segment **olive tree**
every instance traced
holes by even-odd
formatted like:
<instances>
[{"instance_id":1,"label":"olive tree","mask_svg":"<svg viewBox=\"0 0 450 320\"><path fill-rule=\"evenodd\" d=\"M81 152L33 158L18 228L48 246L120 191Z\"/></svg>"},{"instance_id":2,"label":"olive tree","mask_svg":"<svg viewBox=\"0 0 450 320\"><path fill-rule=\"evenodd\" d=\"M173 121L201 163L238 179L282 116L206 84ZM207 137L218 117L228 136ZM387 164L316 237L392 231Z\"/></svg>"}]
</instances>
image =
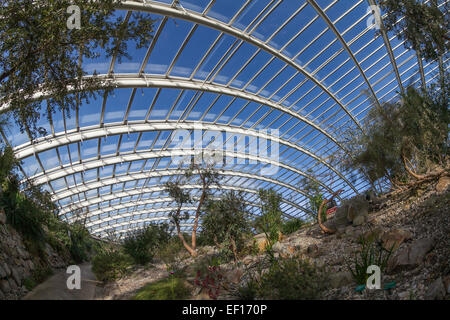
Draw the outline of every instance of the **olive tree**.
<instances>
[{"instance_id":1,"label":"olive tree","mask_svg":"<svg viewBox=\"0 0 450 320\"><path fill-rule=\"evenodd\" d=\"M184 172L184 174L179 176L174 182L167 182L165 185L165 189L174 200L177 205L176 209L170 213L170 217L173 224L175 225L177 234L186 250L193 256L197 256L197 233L200 215L204 209L204 207L210 198L211 192L211 186L219 184L219 174L214 168L214 164L201 165L193 163ZM192 202L197 201L197 207L195 213L190 246L186 241L181 230L181 221L190 219L188 212L182 212L183 206ZM200 184L200 197L195 200L190 190L183 188L183 186L196 184Z\"/></svg>"},{"instance_id":2,"label":"olive tree","mask_svg":"<svg viewBox=\"0 0 450 320\"><path fill-rule=\"evenodd\" d=\"M250 232L248 220L249 214L242 193L236 193L232 191L227 193L219 200L209 200L206 206L205 213L202 217L202 226L203 230L202 234L216 245L220 249L226 250L230 247L235 260L238 260L238 251L244 246L245 235Z\"/></svg>"}]
</instances>

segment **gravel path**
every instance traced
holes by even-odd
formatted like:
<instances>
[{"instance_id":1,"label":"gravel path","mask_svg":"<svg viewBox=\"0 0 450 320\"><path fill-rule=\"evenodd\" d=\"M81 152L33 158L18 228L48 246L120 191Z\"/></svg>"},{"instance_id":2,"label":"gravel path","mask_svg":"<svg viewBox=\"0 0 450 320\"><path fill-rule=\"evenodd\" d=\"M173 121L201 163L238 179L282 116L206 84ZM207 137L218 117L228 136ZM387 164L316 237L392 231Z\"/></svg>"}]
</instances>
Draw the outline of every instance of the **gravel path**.
<instances>
[{"instance_id":1,"label":"gravel path","mask_svg":"<svg viewBox=\"0 0 450 320\"><path fill-rule=\"evenodd\" d=\"M68 290L67 285L67 280L70 275L66 273L66 269L59 272L40 284L25 296L21 300L93 300L96 295L96 288L98 283L91 269L90 263L86 263L79 266L81 270L81 289Z\"/></svg>"}]
</instances>

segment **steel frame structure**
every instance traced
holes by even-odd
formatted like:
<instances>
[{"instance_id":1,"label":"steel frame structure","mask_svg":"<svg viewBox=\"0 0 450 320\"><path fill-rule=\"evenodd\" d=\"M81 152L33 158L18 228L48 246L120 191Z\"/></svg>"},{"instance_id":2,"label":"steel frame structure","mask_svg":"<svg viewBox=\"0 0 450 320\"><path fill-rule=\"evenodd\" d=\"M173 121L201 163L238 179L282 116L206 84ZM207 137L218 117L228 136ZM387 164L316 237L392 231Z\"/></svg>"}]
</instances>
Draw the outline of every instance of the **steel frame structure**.
<instances>
[{"instance_id":1,"label":"steel frame structure","mask_svg":"<svg viewBox=\"0 0 450 320\"><path fill-rule=\"evenodd\" d=\"M119 233L141 227L146 223L165 220L175 204L164 193L163 182L182 174L172 161L174 156L195 156L197 151L208 150L221 132L231 132L237 136L236 146L244 139L243 146L234 153L236 157L250 162L219 166L223 177L220 188L214 189L214 196L219 198L222 190L242 191L245 195L247 204L255 215L259 215L257 189L270 187L282 194L285 218L303 217L311 213L308 196L299 185L301 179L308 179L318 184L325 197L341 188L345 199L370 187L363 177L344 171L331 159L334 152L345 152L340 137L346 130L364 130L364 119L371 106L370 98L363 94L364 89L369 92L376 104L397 99L396 91L403 91L405 82L416 85L419 77L422 84L434 81L436 66L424 63L415 53L407 49L381 26L380 36L365 24L370 14L365 10L374 0L354 0L343 2L330 0L324 8L316 0L302 0L282 21L274 22L273 17L287 4L281 0L265 0L263 6L255 10L255 0L239 0L240 6L233 13L215 11L221 1L212 0L203 6L195 6L191 0L179 1L126 1L116 5L119 11L125 10L124 24L128 24L134 11L155 15L160 19L152 41L135 71L130 73L116 72L117 56L112 56L106 72L98 77L106 81L113 81L118 90L132 89L127 104L122 106L123 114L119 121L108 121L108 98L104 95L96 125L83 126L80 117L80 105L76 108L74 126L69 125L66 116L62 114L63 130L58 131L51 120L49 124L51 134L19 145L2 130L1 135L11 144L18 159L36 163L37 172L23 170L26 178L47 188L60 207L60 216L72 222L82 216L93 234L104 236L108 230ZM161 43L172 20L183 21L188 27L161 73L148 71L153 55ZM200 29L211 30L213 36L210 43L184 76L176 75L178 64ZM206 146L195 141L191 150L172 148L175 130L184 130L192 134L200 125L202 137L213 138ZM246 154L245 149L259 138L269 141L266 152L276 143L280 146L279 160ZM147 88L156 90L143 117L137 121L131 117L138 90ZM160 98L168 89L177 92L163 119L153 119L153 113ZM97 152L91 157L85 157L82 151L84 143L97 143ZM117 138L115 150L108 153L102 151L102 142ZM260 173L263 166L276 166L280 168L274 176L266 177ZM137 137L126 152L121 150L129 136ZM143 149L141 145L147 134L153 135L150 145ZM307 21L299 29L291 28L299 17ZM261 67L248 76L249 67L258 62ZM45 152L54 152L56 156L53 162L44 157ZM273 26L271 32L261 35L269 20ZM199 186L195 183L183 187L198 191ZM308 33L311 39L295 47ZM220 47L226 39L231 44L224 49ZM45 93L36 93L37 98L45 99ZM231 73L225 73L233 64L237 64ZM183 226L187 231L192 225L187 221ZM252 48L251 53L243 54L244 48ZM273 130L279 130L280 136L273 135ZM110 176L102 173L111 168ZM208 95L213 97L205 105ZM241 21L248 16L246 24Z\"/></svg>"}]
</instances>

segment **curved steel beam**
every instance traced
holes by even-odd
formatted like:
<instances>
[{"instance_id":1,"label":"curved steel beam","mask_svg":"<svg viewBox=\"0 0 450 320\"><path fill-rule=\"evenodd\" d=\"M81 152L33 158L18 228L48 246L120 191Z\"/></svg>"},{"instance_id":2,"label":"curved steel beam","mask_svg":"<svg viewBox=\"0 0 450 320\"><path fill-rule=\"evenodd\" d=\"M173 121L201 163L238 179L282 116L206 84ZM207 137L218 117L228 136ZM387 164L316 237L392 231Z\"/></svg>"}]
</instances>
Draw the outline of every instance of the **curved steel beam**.
<instances>
[{"instance_id":1,"label":"curved steel beam","mask_svg":"<svg viewBox=\"0 0 450 320\"><path fill-rule=\"evenodd\" d=\"M157 122L143 123L114 124L101 127L89 127L67 132L61 132L51 136L38 139L33 144L27 143L17 147L13 150L18 160L20 160L32 155L61 146L86 140L116 135L140 132L171 130L190 130L199 128L200 123L190 122L165 121L160 123ZM348 185L357 193L357 191L351 182L340 172L324 160L313 153L299 146L284 139L280 139L271 135L249 129L245 129L227 125L207 124L201 123L201 128L210 131L226 131L244 136L251 136L282 144L305 154L319 162L330 169L335 173ZM314 180L312 176L304 175L304 176Z\"/></svg>"},{"instance_id":2,"label":"curved steel beam","mask_svg":"<svg viewBox=\"0 0 450 320\"><path fill-rule=\"evenodd\" d=\"M13 150L18 160L20 160L35 154L69 144L91 139L123 134L128 134L138 132L158 131L169 130L190 130L200 128L198 123L189 122L166 121L161 123L130 123L125 125L121 124L114 124L102 127L91 127L65 132L56 133L55 135L39 139L33 144L27 143L17 147ZM291 142L264 133L249 129L245 129L226 125L201 124L201 128L210 131L226 131L244 136L252 136L281 144L303 153L314 159L330 169L335 173L357 193L356 189L344 175L324 160L313 153ZM305 174L304 176L318 182L315 178ZM52 169L46 171L52 172Z\"/></svg>"},{"instance_id":3,"label":"curved steel beam","mask_svg":"<svg viewBox=\"0 0 450 320\"><path fill-rule=\"evenodd\" d=\"M148 171L144 173L133 173L118 177L103 179L105 180L99 181L87 182L80 187L72 187L68 190L63 192L56 192L53 199L57 201L67 197L73 196L80 193L87 192L102 187L113 185L118 183L122 183L155 177L181 175L185 172L182 170L158 170L154 171ZM228 170L218 170L219 174L229 177L238 177L259 180L281 186L301 194L307 198L309 196L303 191L290 185L277 180L251 174ZM71 208L63 208L60 211L60 215L66 214L74 209Z\"/></svg>"},{"instance_id":4,"label":"curved steel beam","mask_svg":"<svg viewBox=\"0 0 450 320\"><path fill-rule=\"evenodd\" d=\"M118 192L111 194L107 194L100 197L93 197L89 199L73 203L74 210L81 208L87 207L104 202L126 197L130 197L143 194L155 192L162 192L166 190L165 186L160 185L158 186L146 187L139 190L136 189ZM212 189L242 192L258 195L258 191L244 188L226 185L222 185L220 186L211 186ZM310 213L310 211L286 199L282 199L282 203L283 202L303 212ZM187 185L181 187L184 189L201 189L202 185ZM293 216L286 214L284 214L286 217L293 218Z\"/></svg>"},{"instance_id":5,"label":"curved steel beam","mask_svg":"<svg viewBox=\"0 0 450 320\"><path fill-rule=\"evenodd\" d=\"M125 217L137 215L142 214L137 210L120 213L118 211L123 209L127 209L140 206L152 205L160 203L161 204L174 202L173 198L166 197L164 198L153 198L139 201L139 203L133 202L132 200L115 205L105 208L85 212L70 216L66 218L68 222L73 222L86 219L86 226L90 226L103 223L104 222L116 220ZM244 201L244 205L245 204L251 207L261 208L261 204L253 203L248 201ZM108 214L108 218L101 219L100 216L103 214ZM222 199L219 197L213 197L212 199L216 201ZM304 214L312 214L312 211L305 209L305 210L310 212ZM116 212L117 211L118 213L110 215L109 216L110 212ZM147 211L153 209L151 208L147 209L141 209ZM286 214L286 217L293 217L287 214ZM163 207L167 209L167 205Z\"/></svg>"},{"instance_id":6,"label":"curved steel beam","mask_svg":"<svg viewBox=\"0 0 450 320\"><path fill-rule=\"evenodd\" d=\"M171 149L171 150L143 152L139 152L115 156L115 154L109 156L101 159L94 158L90 160L86 160L81 163L73 165L66 165L61 168L57 168L51 172L37 174L29 179L37 185L41 185L45 183L77 173L110 165L141 160L165 157L177 157L194 156L198 154L198 150ZM265 158L236 152L233 157L241 159L247 159L251 161L269 164L272 166L284 168L305 177L309 177L304 172L280 162ZM316 180L322 187L332 194L332 190L326 185L320 181ZM212 149L207 151L213 151Z\"/></svg>"},{"instance_id":7,"label":"curved steel beam","mask_svg":"<svg viewBox=\"0 0 450 320\"><path fill-rule=\"evenodd\" d=\"M404 88L403 85L397 65L396 61L389 38L386 31L382 17L380 17L380 32L382 36L388 54L391 62L391 64L394 70L397 81L397 82L402 93L404 92ZM368 0L369 4L374 7L378 7L377 3L373 0Z\"/></svg>"},{"instance_id":8,"label":"curved steel beam","mask_svg":"<svg viewBox=\"0 0 450 320\"><path fill-rule=\"evenodd\" d=\"M133 74L115 74L114 79L107 75L98 75L97 77L105 81L114 81L116 88L168 88L201 91L226 95L244 99L253 102L271 107L291 116L309 125L323 134L335 143L341 148L343 148L333 136L318 125L312 121L289 109L282 105L265 98L259 96L255 94L224 86L225 85L204 83L200 81L191 79L179 78L172 77L168 78L157 76ZM33 140L35 141L43 140L43 138Z\"/></svg>"},{"instance_id":9,"label":"curved steel beam","mask_svg":"<svg viewBox=\"0 0 450 320\"><path fill-rule=\"evenodd\" d=\"M362 131L362 128L360 124L339 99L322 83L297 63L279 51L260 40L240 30L220 21L190 10L182 10L168 5L153 1L147 0L143 3L134 1L128 1L126 0L116 5L116 9L138 11L158 14L163 16L176 18L184 20L208 27L225 33L242 40L259 48L284 62L300 72L322 90L328 94L349 116L357 125Z\"/></svg>"},{"instance_id":10,"label":"curved steel beam","mask_svg":"<svg viewBox=\"0 0 450 320\"><path fill-rule=\"evenodd\" d=\"M307 0L310 5L311 5L327 24L328 26L339 40L355 64L366 83L373 96L377 103L379 107L381 102L379 102L374 90L365 73L355 56L348 45L334 25L325 13L321 8L316 2L315 0Z\"/></svg>"}]
</instances>

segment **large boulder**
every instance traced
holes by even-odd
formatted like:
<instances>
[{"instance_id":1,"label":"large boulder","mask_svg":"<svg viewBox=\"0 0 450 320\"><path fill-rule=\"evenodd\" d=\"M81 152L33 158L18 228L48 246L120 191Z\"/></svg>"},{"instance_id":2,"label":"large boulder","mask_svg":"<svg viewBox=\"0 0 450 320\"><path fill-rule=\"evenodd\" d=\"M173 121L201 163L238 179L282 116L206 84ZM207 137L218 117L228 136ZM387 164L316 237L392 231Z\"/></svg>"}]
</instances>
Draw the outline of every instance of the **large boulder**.
<instances>
[{"instance_id":1,"label":"large boulder","mask_svg":"<svg viewBox=\"0 0 450 320\"><path fill-rule=\"evenodd\" d=\"M389 261L388 266L388 272L392 273L392 272L404 270L412 269L418 266L423 262L425 255L433 249L435 245L435 240L431 238L424 238L416 241L398 251Z\"/></svg>"},{"instance_id":2,"label":"large boulder","mask_svg":"<svg viewBox=\"0 0 450 320\"><path fill-rule=\"evenodd\" d=\"M2 291L5 295L9 293L11 290L11 288L9 284L8 280L4 279L2 280L0 280L0 291Z\"/></svg>"},{"instance_id":3,"label":"large boulder","mask_svg":"<svg viewBox=\"0 0 450 320\"><path fill-rule=\"evenodd\" d=\"M434 281L428 288L427 292L425 294L425 300L442 300L446 294L446 289L445 289L443 281L441 277L440 277Z\"/></svg>"},{"instance_id":4,"label":"large boulder","mask_svg":"<svg viewBox=\"0 0 450 320\"><path fill-rule=\"evenodd\" d=\"M5 213L3 209L0 209L0 224L6 224L7 218Z\"/></svg>"},{"instance_id":5,"label":"large boulder","mask_svg":"<svg viewBox=\"0 0 450 320\"><path fill-rule=\"evenodd\" d=\"M450 184L450 177L448 176L444 176L440 178L436 186L436 191L439 192L443 192L447 190L449 188Z\"/></svg>"},{"instance_id":6,"label":"large boulder","mask_svg":"<svg viewBox=\"0 0 450 320\"><path fill-rule=\"evenodd\" d=\"M350 199L342 201L342 205L338 207L334 216L332 219L328 220L323 224L330 229L334 229L336 230L347 226L352 223L355 226L359 226L363 224L367 221L368 217L369 209L369 201L367 200L365 195L358 195Z\"/></svg>"},{"instance_id":7,"label":"large boulder","mask_svg":"<svg viewBox=\"0 0 450 320\"><path fill-rule=\"evenodd\" d=\"M383 247L387 250L397 250L401 244L408 240L412 239L412 234L410 231L403 229L394 229L389 231L385 232L381 235L381 239Z\"/></svg>"}]
</instances>

